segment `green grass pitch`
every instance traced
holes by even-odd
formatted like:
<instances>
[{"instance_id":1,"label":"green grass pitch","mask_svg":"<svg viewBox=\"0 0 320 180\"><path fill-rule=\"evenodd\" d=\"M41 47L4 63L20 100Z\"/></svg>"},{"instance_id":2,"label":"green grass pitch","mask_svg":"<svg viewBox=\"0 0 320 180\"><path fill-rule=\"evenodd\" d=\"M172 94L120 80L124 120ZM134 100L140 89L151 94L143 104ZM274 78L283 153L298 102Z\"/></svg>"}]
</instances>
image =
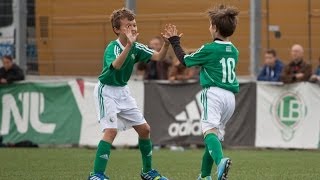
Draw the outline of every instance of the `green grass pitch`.
<instances>
[{"instance_id":1,"label":"green grass pitch","mask_svg":"<svg viewBox=\"0 0 320 180\"><path fill-rule=\"evenodd\" d=\"M14 179L45 180L53 179L74 180L86 179L90 170L91 170L95 154L95 150L91 150L80 148L45 148L31 149L9 148L2 148L0 151L0 180ZM313 180L320 179L320 151L296 151L274 150L226 150L225 155L231 157L233 161L229 177L230 180L307 180ZM165 150L154 150L153 155L153 166L166 176L171 180L195 180L199 173L202 150L188 150L181 152ZM108 174L112 180L138 180L141 166L140 157L140 152L137 150L113 150L111 153L111 160L108 166Z\"/></svg>"}]
</instances>

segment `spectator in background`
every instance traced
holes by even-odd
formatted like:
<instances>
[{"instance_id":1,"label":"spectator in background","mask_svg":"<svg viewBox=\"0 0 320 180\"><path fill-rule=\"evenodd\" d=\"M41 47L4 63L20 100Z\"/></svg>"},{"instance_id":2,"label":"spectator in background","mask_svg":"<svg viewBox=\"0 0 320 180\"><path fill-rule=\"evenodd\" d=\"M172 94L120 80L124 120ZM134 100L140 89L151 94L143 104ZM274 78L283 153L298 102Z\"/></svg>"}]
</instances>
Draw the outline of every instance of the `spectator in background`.
<instances>
[{"instance_id":1,"label":"spectator in background","mask_svg":"<svg viewBox=\"0 0 320 180\"><path fill-rule=\"evenodd\" d=\"M284 67L284 68L283 72L281 76L281 80L285 83L291 83L304 81L308 81L312 73L312 68L310 64L306 63L303 59L303 55L304 51L302 46L298 44L294 44L291 49L291 53L292 61Z\"/></svg>"},{"instance_id":2,"label":"spectator in background","mask_svg":"<svg viewBox=\"0 0 320 180\"><path fill-rule=\"evenodd\" d=\"M177 58L176 57L173 61L171 68L170 66L169 75L169 80L173 81L176 80L186 80L195 78L196 72L195 68L187 68L179 62Z\"/></svg>"},{"instance_id":3,"label":"spectator in background","mask_svg":"<svg viewBox=\"0 0 320 180\"><path fill-rule=\"evenodd\" d=\"M313 82L320 82L320 56L318 60L319 62L319 63L315 71L315 73L311 76L310 81Z\"/></svg>"},{"instance_id":4,"label":"spectator in background","mask_svg":"<svg viewBox=\"0 0 320 180\"><path fill-rule=\"evenodd\" d=\"M14 63L11 56L3 56L2 59L3 67L0 68L0 84L7 84L11 83L15 81L24 80L24 78L25 78L22 70L19 66Z\"/></svg>"},{"instance_id":5,"label":"spectator in background","mask_svg":"<svg viewBox=\"0 0 320 180\"><path fill-rule=\"evenodd\" d=\"M146 64L142 62L137 64L137 70L138 75L144 75L144 79L151 80L167 80L168 78L168 70L171 64L171 58L167 55L163 61L151 61ZM158 36L157 36L153 38L152 38L149 43L149 48L159 52L164 42L163 41L162 37Z\"/></svg>"},{"instance_id":6,"label":"spectator in background","mask_svg":"<svg viewBox=\"0 0 320 180\"><path fill-rule=\"evenodd\" d=\"M264 56L265 58L265 63L263 68L258 77L258 81L280 81L281 74L283 67L283 63L278 59L276 55L276 51L274 49L270 49L266 51Z\"/></svg>"}]
</instances>

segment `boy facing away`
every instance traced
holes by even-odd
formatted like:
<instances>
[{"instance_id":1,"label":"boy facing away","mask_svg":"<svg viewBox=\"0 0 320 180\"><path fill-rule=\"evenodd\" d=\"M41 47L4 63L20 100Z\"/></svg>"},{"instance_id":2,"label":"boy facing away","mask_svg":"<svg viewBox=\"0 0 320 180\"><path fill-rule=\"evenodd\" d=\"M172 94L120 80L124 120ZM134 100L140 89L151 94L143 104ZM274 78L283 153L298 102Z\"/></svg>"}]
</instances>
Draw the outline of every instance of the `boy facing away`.
<instances>
[{"instance_id":1,"label":"boy facing away","mask_svg":"<svg viewBox=\"0 0 320 180\"><path fill-rule=\"evenodd\" d=\"M94 171L89 175L88 180L110 180L105 174L107 164L110 158L110 152L112 144L117 134L117 130L124 130L133 127L139 136L139 148L141 152L143 168L140 175L143 180L167 180L167 178L159 174L156 170L152 169L152 144L150 138L150 127L144 118L137 106L135 99L131 95L127 83L131 75L135 63L140 62L147 62L151 59L157 61L162 60L165 56L170 44L167 40L159 52L154 51L142 44L136 42L138 34L136 21L133 12L125 8L114 11L111 15L111 22L114 33L118 36L118 39L111 41L105 50L103 62L103 69L98 82L94 90L94 95L98 115L98 119L103 132L102 140L99 142L94 163Z\"/></svg>"},{"instance_id":2,"label":"boy facing away","mask_svg":"<svg viewBox=\"0 0 320 180\"><path fill-rule=\"evenodd\" d=\"M204 137L205 151L202 158L201 173L198 178L198 180L211 180L211 170L214 162L217 166L217 180L223 180L227 179L228 171L231 165L231 158L224 158L221 143L224 136L224 129L227 122L231 117L235 108L235 98L234 93L239 92L239 84L236 75L235 70L238 60L239 53L236 47L229 41L229 37L234 33L237 25L237 16L240 12L234 8L221 5L213 9L209 9L208 13L210 24L209 30L213 38L213 42L205 44L195 52L189 55L185 54L180 45L180 38L182 34L178 35L177 27L173 25L168 25L165 29L164 37L168 38L172 46L177 57L181 63L187 67L197 66L201 66L200 77L200 83L203 88L201 98L203 109L201 117L201 126Z\"/></svg>"}]
</instances>

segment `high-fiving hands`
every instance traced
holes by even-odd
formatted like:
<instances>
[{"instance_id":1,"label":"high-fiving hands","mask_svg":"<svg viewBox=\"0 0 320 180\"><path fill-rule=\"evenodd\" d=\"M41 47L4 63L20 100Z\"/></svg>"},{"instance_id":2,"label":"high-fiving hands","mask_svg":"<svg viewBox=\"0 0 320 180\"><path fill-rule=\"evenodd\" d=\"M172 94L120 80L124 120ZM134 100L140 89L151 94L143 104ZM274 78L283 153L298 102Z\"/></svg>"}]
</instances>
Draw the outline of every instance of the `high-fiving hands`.
<instances>
[{"instance_id":1,"label":"high-fiving hands","mask_svg":"<svg viewBox=\"0 0 320 180\"><path fill-rule=\"evenodd\" d=\"M183 33L180 33L178 36L178 30L175 25L170 24L166 24L164 29L164 33L161 33L163 37L166 44L170 44L168 40L171 37L175 36L182 37L183 35ZM124 35L125 34L127 39L127 43L130 45L131 45L136 41L139 34L139 33L132 31L132 27L130 26L123 28Z\"/></svg>"},{"instance_id":2,"label":"high-fiving hands","mask_svg":"<svg viewBox=\"0 0 320 180\"><path fill-rule=\"evenodd\" d=\"M161 33L162 35L165 39L169 39L170 37L177 36L182 37L183 33L180 33L178 36L178 30L175 25L170 24L166 24L164 31L164 33Z\"/></svg>"}]
</instances>

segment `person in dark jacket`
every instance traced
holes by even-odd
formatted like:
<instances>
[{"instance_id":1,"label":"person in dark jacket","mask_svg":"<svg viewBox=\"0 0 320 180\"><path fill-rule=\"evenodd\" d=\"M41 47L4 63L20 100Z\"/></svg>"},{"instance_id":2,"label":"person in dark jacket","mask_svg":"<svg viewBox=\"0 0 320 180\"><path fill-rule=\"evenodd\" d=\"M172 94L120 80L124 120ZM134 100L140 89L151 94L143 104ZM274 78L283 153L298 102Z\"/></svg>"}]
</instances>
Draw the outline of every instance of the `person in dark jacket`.
<instances>
[{"instance_id":1,"label":"person in dark jacket","mask_svg":"<svg viewBox=\"0 0 320 180\"><path fill-rule=\"evenodd\" d=\"M312 73L312 68L311 64L310 64L305 61L304 62L303 55L304 51L302 46L298 44L296 44L292 46L291 51L292 61L284 67L283 74L282 72L281 78L284 83L291 83L304 81L308 81Z\"/></svg>"},{"instance_id":2,"label":"person in dark jacket","mask_svg":"<svg viewBox=\"0 0 320 180\"><path fill-rule=\"evenodd\" d=\"M283 67L283 63L278 59L276 55L276 51L274 49L270 49L265 52L265 64L263 68L258 77L258 81L280 81L280 79Z\"/></svg>"},{"instance_id":3,"label":"person in dark jacket","mask_svg":"<svg viewBox=\"0 0 320 180\"><path fill-rule=\"evenodd\" d=\"M310 77L310 81L313 82L320 82L320 56L318 60L319 62L319 63L315 70L314 74Z\"/></svg>"},{"instance_id":4,"label":"person in dark jacket","mask_svg":"<svg viewBox=\"0 0 320 180\"><path fill-rule=\"evenodd\" d=\"M3 56L2 59L3 67L0 68L0 84L9 84L15 81L24 80L24 78L25 78L22 70L19 66L14 63L11 56Z\"/></svg>"},{"instance_id":5,"label":"person in dark jacket","mask_svg":"<svg viewBox=\"0 0 320 180\"><path fill-rule=\"evenodd\" d=\"M172 63L172 59L171 54L167 53L163 61L157 61L159 62L151 61L147 63L143 62L139 62L137 66L137 72L139 75L143 75L145 80L166 80L168 79L168 75L169 67L170 67ZM159 52L161 48L164 43L162 37L158 36L154 36L150 41L148 47L153 50Z\"/></svg>"}]
</instances>

